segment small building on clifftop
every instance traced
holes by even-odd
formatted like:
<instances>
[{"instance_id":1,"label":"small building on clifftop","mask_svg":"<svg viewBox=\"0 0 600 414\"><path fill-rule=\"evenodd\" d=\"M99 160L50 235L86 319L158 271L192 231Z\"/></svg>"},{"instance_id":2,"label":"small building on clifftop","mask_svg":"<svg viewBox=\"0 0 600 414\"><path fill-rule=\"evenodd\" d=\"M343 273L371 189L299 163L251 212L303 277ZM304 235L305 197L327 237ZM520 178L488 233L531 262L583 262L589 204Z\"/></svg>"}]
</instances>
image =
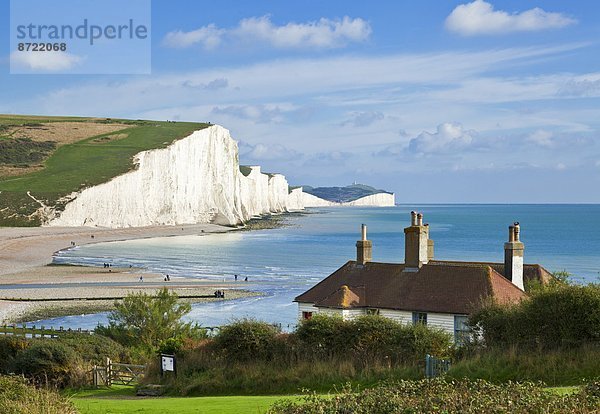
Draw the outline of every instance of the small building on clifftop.
<instances>
[{"instance_id":1,"label":"small building on clifftop","mask_svg":"<svg viewBox=\"0 0 600 414\"><path fill-rule=\"evenodd\" d=\"M366 225L362 225L362 238L356 243L357 253L356 260L350 261L313 287L296 298L300 319L309 319L315 314L339 315L345 319L367 314L378 314L407 324L421 323L440 328L448 332L458 339L467 332L466 319L485 300L492 299L500 303L515 303L526 296L525 287L532 280L545 284L552 278L551 274L539 264L524 264L524 246L519 237L520 229L519 222L510 226L508 240L504 245L505 258L504 263L468 262L434 260L434 243L429 237L429 224L423 224L423 214L411 212L411 225L405 228L405 263L372 263L372 242L367 239Z\"/></svg>"}]
</instances>

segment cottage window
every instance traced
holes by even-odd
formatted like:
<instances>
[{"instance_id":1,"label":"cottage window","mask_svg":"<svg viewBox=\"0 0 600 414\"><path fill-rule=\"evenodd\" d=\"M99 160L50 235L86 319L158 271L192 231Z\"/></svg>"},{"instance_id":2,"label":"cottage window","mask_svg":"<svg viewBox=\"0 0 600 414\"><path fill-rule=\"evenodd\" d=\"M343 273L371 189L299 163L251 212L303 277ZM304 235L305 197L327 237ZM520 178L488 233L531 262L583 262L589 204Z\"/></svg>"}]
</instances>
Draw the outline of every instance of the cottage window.
<instances>
[{"instance_id":1,"label":"cottage window","mask_svg":"<svg viewBox=\"0 0 600 414\"><path fill-rule=\"evenodd\" d=\"M423 312L413 312L412 317L413 320L413 324L420 324L427 325L427 313Z\"/></svg>"},{"instance_id":2,"label":"cottage window","mask_svg":"<svg viewBox=\"0 0 600 414\"><path fill-rule=\"evenodd\" d=\"M307 320L311 319L313 315L313 312L305 311L303 311L302 314L302 319Z\"/></svg>"},{"instance_id":3,"label":"cottage window","mask_svg":"<svg viewBox=\"0 0 600 414\"><path fill-rule=\"evenodd\" d=\"M468 338L471 332L468 323L468 316L464 315L454 315L454 335L455 343L459 345L464 344Z\"/></svg>"},{"instance_id":4,"label":"cottage window","mask_svg":"<svg viewBox=\"0 0 600 414\"><path fill-rule=\"evenodd\" d=\"M366 313L368 314L366 315L378 315L380 314L380 310L378 309L367 309Z\"/></svg>"}]
</instances>

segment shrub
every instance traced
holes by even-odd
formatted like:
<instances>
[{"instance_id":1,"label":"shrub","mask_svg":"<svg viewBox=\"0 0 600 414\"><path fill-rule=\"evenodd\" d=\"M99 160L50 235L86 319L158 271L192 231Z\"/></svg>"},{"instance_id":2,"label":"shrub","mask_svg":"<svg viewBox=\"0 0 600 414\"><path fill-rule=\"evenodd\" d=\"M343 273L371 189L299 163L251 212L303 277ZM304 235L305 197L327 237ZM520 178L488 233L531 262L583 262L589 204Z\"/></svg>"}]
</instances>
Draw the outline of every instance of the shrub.
<instances>
[{"instance_id":1,"label":"shrub","mask_svg":"<svg viewBox=\"0 0 600 414\"><path fill-rule=\"evenodd\" d=\"M346 387L335 399L311 394L305 397L303 401L298 402L287 399L276 403L268 412L272 414L348 413L359 414L430 413L513 413L518 414L535 413L596 413L600 399L581 392L565 396L561 396L545 391L541 384L525 383L511 383L496 385L480 380L476 381L445 381L437 378L437 380L403 381L383 385L361 391Z\"/></svg>"},{"instance_id":2,"label":"shrub","mask_svg":"<svg viewBox=\"0 0 600 414\"><path fill-rule=\"evenodd\" d=\"M184 343L184 339L179 337L175 338L168 338L161 343L158 350L158 354L174 354L178 353L183 349Z\"/></svg>"},{"instance_id":3,"label":"shrub","mask_svg":"<svg viewBox=\"0 0 600 414\"><path fill-rule=\"evenodd\" d=\"M0 339L0 372L9 373L12 369L12 364L17 354L24 350L29 346L29 342L25 338L13 336L2 336Z\"/></svg>"},{"instance_id":4,"label":"shrub","mask_svg":"<svg viewBox=\"0 0 600 414\"><path fill-rule=\"evenodd\" d=\"M470 318L470 323L482 330L484 340L487 345L497 346L517 345L531 347L551 348L580 346L585 343L596 342L600 340L600 285L579 286L575 285L554 284L548 287L536 289L531 297L516 305L506 306L490 303L483 307Z\"/></svg>"},{"instance_id":5,"label":"shrub","mask_svg":"<svg viewBox=\"0 0 600 414\"><path fill-rule=\"evenodd\" d=\"M583 390L587 395L600 399L600 379L598 379L594 381L587 382L584 387Z\"/></svg>"},{"instance_id":6,"label":"shrub","mask_svg":"<svg viewBox=\"0 0 600 414\"><path fill-rule=\"evenodd\" d=\"M190 312L192 306L188 303L178 303L178 294L170 292L167 288L162 288L155 296L144 293L134 293L115 303L115 310L109 314L109 326L96 328L96 332L109 337L126 346L137 346L152 352L156 351L163 341L175 337L200 337L206 334L197 324L182 322L183 316Z\"/></svg>"},{"instance_id":7,"label":"shrub","mask_svg":"<svg viewBox=\"0 0 600 414\"><path fill-rule=\"evenodd\" d=\"M320 357L338 355L344 352L348 349L347 339L349 335L348 329L348 325L341 317L321 315L317 314L310 319L306 319L301 322L296 329L295 334L298 339L303 346L303 352Z\"/></svg>"},{"instance_id":8,"label":"shrub","mask_svg":"<svg viewBox=\"0 0 600 414\"><path fill-rule=\"evenodd\" d=\"M267 323L248 319L237 321L222 328L214 339L214 344L217 350L222 353L227 361L238 361L261 360L272 358L278 329L272 325Z\"/></svg>"},{"instance_id":9,"label":"shrub","mask_svg":"<svg viewBox=\"0 0 600 414\"><path fill-rule=\"evenodd\" d=\"M39 342L46 343L51 341L60 343L73 349L83 361L98 365L103 365L107 358L123 363L127 363L131 362L131 357L128 349L110 338L99 334L87 335L76 333L61 333L59 339L35 339L31 341L34 343Z\"/></svg>"},{"instance_id":10,"label":"shrub","mask_svg":"<svg viewBox=\"0 0 600 414\"><path fill-rule=\"evenodd\" d=\"M453 339L451 335L441 329L427 326L422 324L414 325L403 325L397 330L393 339L394 348L400 361L407 363L417 361L423 361L427 354L433 355L437 357L449 357L453 348Z\"/></svg>"},{"instance_id":11,"label":"shrub","mask_svg":"<svg viewBox=\"0 0 600 414\"><path fill-rule=\"evenodd\" d=\"M421 325L405 325L399 322L377 315L365 315L352 320L345 321L338 317L318 315L308 320L303 321L297 329L296 334L303 347L303 352L321 357L328 356L334 356L353 359L361 364L368 364L376 360L392 362L416 363L424 358L427 353L439 356L446 356L453 345L450 336L441 330Z\"/></svg>"},{"instance_id":12,"label":"shrub","mask_svg":"<svg viewBox=\"0 0 600 414\"><path fill-rule=\"evenodd\" d=\"M57 392L45 389L38 389L26 382L24 378L20 377L14 377L0 376L0 412L4 414L75 414L78 412L71 403L59 395Z\"/></svg>"},{"instance_id":13,"label":"shrub","mask_svg":"<svg viewBox=\"0 0 600 414\"><path fill-rule=\"evenodd\" d=\"M58 342L47 341L49 342L34 343L15 357L14 364L15 372L22 374L40 384L47 383L60 387L68 385L75 378L79 361L78 355L73 349Z\"/></svg>"},{"instance_id":14,"label":"shrub","mask_svg":"<svg viewBox=\"0 0 600 414\"><path fill-rule=\"evenodd\" d=\"M589 344L576 348L564 348L539 351L515 346L504 349L500 347L485 348L476 350L474 354L469 355L453 363L448 373L451 378L480 378L496 383L503 383L509 381L542 381L552 386L567 385L580 385L585 378L596 378L600 372L600 344Z\"/></svg>"}]
</instances>

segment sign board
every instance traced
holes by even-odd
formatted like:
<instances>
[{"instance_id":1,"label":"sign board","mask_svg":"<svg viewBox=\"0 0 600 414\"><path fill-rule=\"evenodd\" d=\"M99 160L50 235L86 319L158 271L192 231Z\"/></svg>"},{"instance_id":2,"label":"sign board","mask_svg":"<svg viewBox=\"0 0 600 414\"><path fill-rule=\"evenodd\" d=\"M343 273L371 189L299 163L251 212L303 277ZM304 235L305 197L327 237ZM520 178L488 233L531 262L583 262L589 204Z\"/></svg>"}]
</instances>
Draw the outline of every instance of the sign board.
<instances>
[{"instance_id":1,"label":"sign board","mask_svg":"<svg viewBox=\"0 0 600 414\"><path fill-rule=\"evenodd\" d=\"M175 372L175 357L172 355L161 355L161 366L162 372Z\"/></svg>"}]
</instances>

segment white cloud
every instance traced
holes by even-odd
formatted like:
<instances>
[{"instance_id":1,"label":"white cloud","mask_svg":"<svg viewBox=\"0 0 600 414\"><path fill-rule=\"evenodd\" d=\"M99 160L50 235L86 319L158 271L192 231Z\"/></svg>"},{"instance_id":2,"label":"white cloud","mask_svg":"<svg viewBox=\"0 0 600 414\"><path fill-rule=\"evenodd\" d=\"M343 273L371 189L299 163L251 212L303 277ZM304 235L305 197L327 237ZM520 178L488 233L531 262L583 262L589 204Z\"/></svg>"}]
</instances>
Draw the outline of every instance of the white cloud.
<instances>
[{"instance_id":1,"label":"white cloud","mask_svg":"<svg viewBox=\"0 0 600 414\"><path fill-rule=\"evenodd\" d=\"M296 159L302 156L298 152L279 144L269 144L259 143L254 145L243 142L239 143L240 156L242 159L242 165L246 160L250 161L273 160L287 160Z\"/></svg>"},{"instance_id":2,"label":"white cloud","mask_svg":"<svg viewBox=\"0 0 600 414\"><path fill-rule=\"evenodd\" d=\"M600 73L593 73L575 77L567 80L557 93L562 96L581 97L596 97L600 96Z\"/></svg>"},{"instance_id":3,"label":"white cloud","mask_svg":"<svg viewBox=\"0 0 600 414\"><path fill-rule=\"evenodd\" d=\"M316 48L327 49L341 47L353 42L362 42L368 39L371 33L371 28L368 22L360 18L351 18L346 16L341 19L332 19L322 18L317 21L302 23L291 22L280 26L275 25L268 16L245 18L236 27L228 29L217 28L214 23L189 32L178 31L170 32L163 39L163 44L168 47L183 48L196 44L200 44L207 50L213 49L226 40L235 43L265 43L277 48Z\"/></svg>"},{"instance_id":4,"label":"white cloud","mask_svg":"<svg viewBox=\"0 0 600 414\"><path fill-rule=\"evenodd\" d=\"M521 12L510 13L494 9L493 5L483 0L477 0L457 6L446 19L445 25L448 30L466 36L480 35L503 34L526 31L535 31L560 28L577 23L577 20L556 12L547 12L540 8L535 8Z\"/></svg>"},{"instance_id":5,"label":"white cloud","mask_svg":"<svg viewBox=\"0 0 600 414\"><path fill-rule=\"evenodd\" d=\"M308 47L325 48L333 48L343 46L348 43L365 41L371 33L371 28L368 22L360 18L353 19L347 16L340 20L334 20L323 18L316 22L300 23L291 23L281 26L274 25L268 16L245 19L241 21L238 28L234 30L235 35L243 39L254 39L263 41L279 48L304 48Z\"/></svg>"},{"instance_id":6,"label":"white cloud","mask_svg":"<svg viewBox=\"0 0 600 414\"><path fill-rule=\"evenodd\" d=\"M472 130L465 130L461 124L457 123L445 123L438 125L435 133L430 133L426 131L421 132L418 136L409 141L408 150L413 153L436 153L445 152L462 149L472 144L474 135L476 135L476 131Z\"/></svg>"},{"instance_id":7,"label":"white cloud","mask_svg":"<svg viewBox=\"0 0 600 414\"><path fill-rule=\"evenodd\" d=\"M363 127L371 125L375 122L383 120L385 116L382 112L378 111L358 111L356 112L351 112L348 119L342 122L341 125L342 126L350 125L354 127Z\"/></svg>"},{"instance_id":8,"label":"white cloud","mask_svg":"<svg viewBox=\"0 0 600 414\"><path fill-rule=\"evenodd\" d=\"M553 147L555 143L554 140L554 135L552 132L545 130L539 129L527 135L527 141L540 146L545 147Z\"/></svg>"},{"instance_id":9,"label":"white cloud","mask_svg":"<svg viewBox=\"0 0 600 414\"><path fill-rule=\"evenodd\" d=\"M212 108L211 113L213 115L223 115L240 119L250 120L256 123L280 123L284 121L286 116L294 113L298 109L294 106L286 103L280 104L241 105L216 106Z\"/></svg>"},{"instance_id":10,"label":"white cloud","mask_svg":"<svg viewBox=\"0 0 600 414\"><path fill-rule=\"evenodd\" d=\"M23 68L34 71L49 71L54 72L68 70L80 63L82 59L81 57L61 51L43 52L21 51L14 51L10 56L11 64L19 68Z\"/></svg>"},{"instance_id":11,"label":"white cloud","mask_svg":"<svg viewBox=\"0 0 600 414\"><path fill-rule=\"evenodd\" d=\"M185 32L180 30L167 33L167 34L163 40L163 45L174 48L186 48L195 44L201 44L205 49L210 50L215 48L222 42L222 36L227 32L223 29L218 28L213 24L204 26L196 30Z\"/></svg>"},{"instance_id":12,"label":"white cloud","mask_svg":"<svg viewBox=\"0 0 600 414\"><path fill-rule=\"evenodd\" d=\"M205 83L196 83L189 80L185 80L180 85L186 88L202 90L214 91L224 89L228 87L229 83L228 79L224 78L218 78Z\"/></svg>"}]
</instances>

